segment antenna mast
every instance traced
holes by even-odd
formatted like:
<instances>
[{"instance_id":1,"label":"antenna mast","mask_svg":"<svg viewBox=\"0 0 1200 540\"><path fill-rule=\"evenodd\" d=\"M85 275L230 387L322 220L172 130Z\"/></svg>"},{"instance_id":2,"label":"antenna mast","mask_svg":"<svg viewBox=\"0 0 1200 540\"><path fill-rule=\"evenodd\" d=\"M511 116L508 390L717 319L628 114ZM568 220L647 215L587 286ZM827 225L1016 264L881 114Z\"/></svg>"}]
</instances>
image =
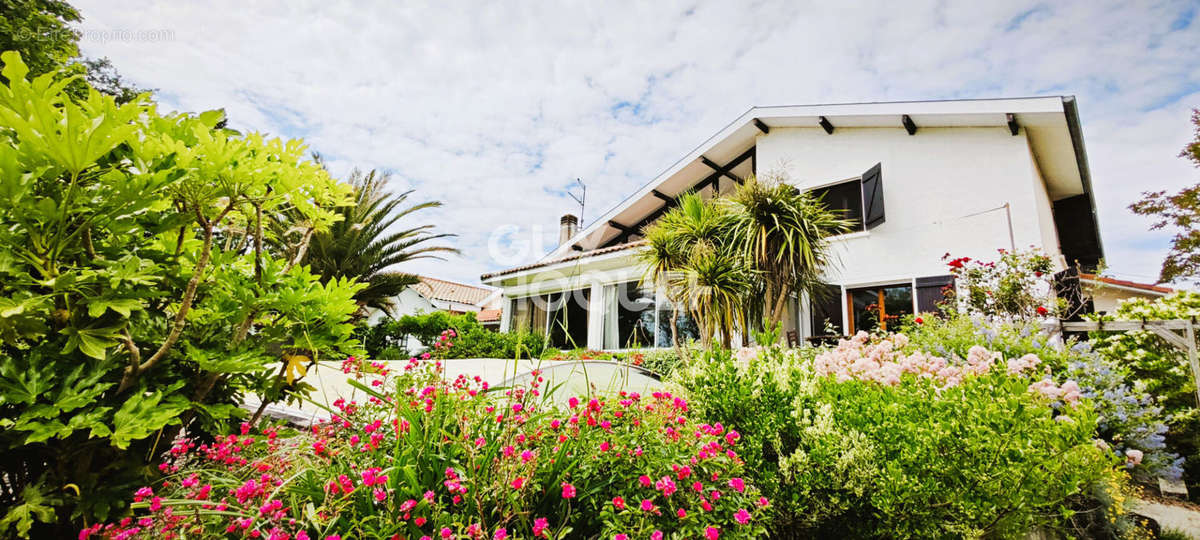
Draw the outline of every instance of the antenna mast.
<instances>
[{"instance_id":1,"label":"antenna mast","mask_svg":"<svg viewBox=\"0 0 1200 540\"><path fill-rule=\"evenodd\" d=\"M579 226L581 230L584 225L583 215L585 208L587 187L580 178L576 178L576 182L581 189L582 190L581 195L577 196L570 190L574 186L569 186L566 191L568 195L578 203L580 207L579 216Z\"/></svg>"}]
</instances>

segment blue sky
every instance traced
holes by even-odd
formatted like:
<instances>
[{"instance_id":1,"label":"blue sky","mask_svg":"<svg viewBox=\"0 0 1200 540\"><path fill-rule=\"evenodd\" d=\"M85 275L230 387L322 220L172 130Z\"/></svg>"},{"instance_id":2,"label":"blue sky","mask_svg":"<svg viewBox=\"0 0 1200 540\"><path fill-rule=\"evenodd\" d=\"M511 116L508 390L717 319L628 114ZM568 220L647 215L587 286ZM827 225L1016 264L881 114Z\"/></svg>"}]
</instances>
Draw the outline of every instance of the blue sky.
<instances>
[{"instance_id":1,"label":"blue sky","mask_svg":"<svg viewBox=\"0 0 1200 540\"><path fill-rule=\"evenodd\" d=\"M793 1L606 3L587 2L519 3L323 2L319 1L191 3L81 0L84 54L110 57L123 75L143 86L157 88L164 106L185 110L227 109L234 127L305 139L342 174L353 166L391 170L395 190L416 189L416 199L440 199L446 206L424 216L458 237L452 242L465 253L448 261L420 261L405 270L476 283L481 272L534 260L553 245L559 215L579 209L565 191L579 177L589 185L585 220L602 213L752 105L1002 97L1071 93L1078 97L1109 267L1114 276L1153 281L1170 237L1125 209L1142 191L1177 188L1200 181L1200 172L1176 156L1190 137L1189 110L1200 105L1200 27L1198 2L847 2L816 6Z\"/></svg>"}]
</instances>

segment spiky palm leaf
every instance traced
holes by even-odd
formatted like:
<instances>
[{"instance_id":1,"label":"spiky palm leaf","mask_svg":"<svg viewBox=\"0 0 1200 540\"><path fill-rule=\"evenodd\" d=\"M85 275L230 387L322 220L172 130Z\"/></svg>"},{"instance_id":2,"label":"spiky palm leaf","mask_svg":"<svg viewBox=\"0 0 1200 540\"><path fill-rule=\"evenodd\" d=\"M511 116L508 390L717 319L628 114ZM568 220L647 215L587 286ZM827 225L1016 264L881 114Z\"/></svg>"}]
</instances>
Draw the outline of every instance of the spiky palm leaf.
<instances>
[{"instance_id":1,"label":"spiky palm leaf","mask_svg":"<svg viewBox=\"0 0 1200 540\"><path fill-rule=\"evenodd\" d=\"M770 177L759 180L751 176L730 198L722 200L729 210L732 238L747 261L761 278L763 306L771 323L777 323L782 319L787 299L795 292L812 290L820 281L821 275L833 262L828 237L848 230L851 223L832 212L819 200L776 177Z\"/></svg>"},{"instance_id":2,"label":"spiky palm leaf","mask_svg":"<svg viewBox=\"0 0 1200 540\"><path fill-rule=\"evenodd\" d=\"M343 219L324 232L314 235L303 260L316 273L325 279L347 277L353 277L369 285L355 296L360 306L379 309L391 315L395 306L392 299L406 288L418 282L417 276L396 271L392 268L404 263L423 258L439 258L438 254L459 252L451 247L433 244L436 240L455 236L447 233L434 233L435 225L429 224L397 229L401 222L417 212L442 206L441 202L433 201L405 206L412 190L396 194L386 191L386 185L391 175L373 170L365 174L355 168L348 181L355 187L355 204L339 209Z\"/></svg>"}]
</instances>

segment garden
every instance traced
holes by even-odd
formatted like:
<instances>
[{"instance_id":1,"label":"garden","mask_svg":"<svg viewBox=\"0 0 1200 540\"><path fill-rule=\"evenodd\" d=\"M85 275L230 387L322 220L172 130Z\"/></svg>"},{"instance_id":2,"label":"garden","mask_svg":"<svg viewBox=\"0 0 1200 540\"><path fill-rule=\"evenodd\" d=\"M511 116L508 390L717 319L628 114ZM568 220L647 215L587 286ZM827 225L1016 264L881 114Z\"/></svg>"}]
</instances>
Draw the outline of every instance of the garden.
<instances>
[{"instance_id":1,"label":"garden","mask_svg":"<svg viewBox=\"0 0 1200 540\"><path fill-rule=\"evenodd\" d=\"M829 262L826 239L845 224L812 197L775 180L750 180L726 201L689 196L647 231L646 282L664 289L699 324L701 340L664 349L615 353L551 350L537 333L500 334L483 329L472 315L433 314L366 326L362 312L408 278L381 271L397 261L383 257L350 276L328 261L370 253L367 231L387 229L379 213L359 210L394 205L372 174L347 183L334 178L300 143L228 130L222 112L163 113L144 95L120 101L91 88L79 95L69 72L31 74L18 53L5 52L0 92L0 388L0 536L30 538L506 539L833 538L1146 538L1160 533L1134 511L1134 500L1158 478L1181 479L1200 493L1200 423L1185 360L1147 333L1096 334L1083 341L1047 331L1043 323L1062 309L1052 294L1049 257L1033 251L1001 251L993 261L947 258L957 284L937 313L922 313L824 345L783 346L778 329L789 296L814 289ZM444 359L471 357L542 358L550 362L601 359L635 365L661 374L662 387L649 393L590 391L566 396L535 372L527 382L503 388L478 378L445 376ZM1111 318L1195 317L1200 295L1185 292L1154 302L1129 302ZM337 366L363 399L319 403L305 377L317 364ZM323 420L309 427L287 425L262 414L268 403L306 402L327 408ZM425 354L395 361L410 335L430 347ZM256 411L240 407L250 395L262 400ZM438 238L419 226L414 240Z\"/></svg>"}]
</instances>

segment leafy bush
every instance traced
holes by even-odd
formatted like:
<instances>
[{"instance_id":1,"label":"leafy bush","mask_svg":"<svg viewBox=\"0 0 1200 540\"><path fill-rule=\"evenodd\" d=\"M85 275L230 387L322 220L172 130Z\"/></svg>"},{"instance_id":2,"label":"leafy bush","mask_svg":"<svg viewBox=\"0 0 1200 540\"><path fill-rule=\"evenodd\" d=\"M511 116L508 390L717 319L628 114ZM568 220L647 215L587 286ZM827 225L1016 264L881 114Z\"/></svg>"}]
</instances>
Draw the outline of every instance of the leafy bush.
<instances>
[{"instance_id":1,"label":"leafy bush","mask_svg":"<svg viewBox=\"0 0 1200 540\"><path fill-rule=\"evenodd\" d=\"M1052 378L1060 384L1072 379L1079 385L1083 396L1091 400L1098 415L1098 435L1110 445L1118 456L1127 457L1130 450L1134 451L1127 464L1133 473L1142 477L1159 476L1178 478L1181 472L1179 456L1167 449L1163 439L1168 429L1162 409L1140 383L1131 383L1139 378L1128 370L1126 361L1107 355L1100 355L1092 351L1088 343L1068 342L1045 334L1035 321L983 322L965 315L951 313L945 317L924 317L921 324L911 323L903 329L911 341L913 350L923 350L958 361L967 358L972 347L982 345L1001 354L1003 359L1017 359L1034 354Z\"/></svg>"},{"instance_id":2,"label":"leafy bush","mask_svg":"<svg viewBox=\"0 0 1200 540\"><path fill-rule=\"evenodd\" d=\"M981 348L958 363L910 349L901 334L874 340L862 334L834 349L749 348L737 355L722 350L709 353L677 371L671 382L693 398L694 412L709 422L735 422L743 428L743 456L780 516L771 528L779 534L851 537L927 538L996 536L1018 536L1037 526L1059 526L1071 500L1108 475L1116 459L1093 443L1097 415L1071 384L1040 383L1036 364L1027 361L1011 366L998 362L994 352ZM1055 398L1063 403L1057 410L1051 403Z\"/></svg>"},{"instance_id":3,"label":"leafy bush","mask_svg":"<svg viewBox=\"0 0 1200 540\"><path fill-rule=\"evenodd\" d=\"M71 82L52 73L30 80L18 54L6 52L0 90L0 526L0 536L63 537L72 524L111 516L124 505L119 494L144 481L150 470L146 461L160 453L181 428L198 435L219 429L244 414L236 405L242 395L255 391L267 401L289 398L309 387L296 380L314 360L356 353L348 319L357 307L351 299L358 287L345 280L322 283L305 268L262 249L263 217L287 210L304 217L296 227L312 232L327 227L333 218L330 208L348 200L349 190L309 159L303 144L218 129L222 112L162 115L143 97L122 105L94 91L74 100L63 91Z\"/></svg>"},{"instance_id":4,"label":"leafy bush","mask_svg":"<svg viewBox=\"0 0 1200 540\"><path fill-rule=\"evenodd\" d=\"M405 346L409 337L415 337L427 348L434 346L439 336L447 329L453 329L457 336L451 349L442 354L446 358L536 358L543 354L546 347L545 338L539 334L528 332L516 332L500 333L485 328L476 320L476 314L471 312L455 315L440 311L423 314L407 315L395 320L382 321L376 325L359 331L365 338L368 354L371 358L384 359L394 359L408 356Z\"/></svg>"},{"instance_id":5,"label":"leafy bush","mask_svg":"<svg viewBox=\"0 0 1200 540\"><path fill-rule=\"evenodd\" d=\"M770 505L743 475L736 451L740 434L726 427L700 424L688 418L688 402L666 393L571 399L567 410L552 407L537 382L499 394L462 378L445 383L438 363L412 360L401 373L387 374L378 387L354 383L372 397L365 403L337 402L333 421L315 426L310 433L269 429L260 434L244 429L204 445L186 441L172 449L168 480L157 487L144 487L135 493L136 518L86 529L81 537L157 538L168 533L201 537L228 534L300 539L337 537L350 538L557 538L753 538L762 534ZM344 369L355 374L378 369L350 360ZM379 393L374 388L391 388L395 393Z\"/></svg>"},{"instance_id":6,"label":"leafy bush","mask_svg":"<svg viewBox=\"0 0 1200 540\"><path fill-rule=\"evenodd\" d=\"M1144 386L1145 392L1156 397L1156 404L1164 410L1169 428L1166 433L1165 444L1170 451L1185 458L1183 476L1193 497L1200 496L1200 410L1196 402L1196 384L1185 353L1148 331L1119 332L1121 333L1096 332L1091 335L1097 352L1111 361L1119 364ZM1123 301L1109 318L1117 320L1189 319L1200 316L1200 294L1189 291L1183 291L1155 300L1131 299Z\"/></svg>"},{"instance_id":7,"label":"leafy bush","mask_svg":"<svg viewBox=\"0 0 1200 540\"><path fill-rule=\"evenodd\" d=\"M1033 248L1023 251L998 250L1000 257L997 261L986 262L964 257L952 258L948 252L945 257L950 273L955 276L956 286L948 291L949 304L971 315L1004 319L1032 319L1053 314L1059 311L1060 306L1050 282L1054 266L1051 258L1038 250Z\"/></svg>"}]
</instances>

